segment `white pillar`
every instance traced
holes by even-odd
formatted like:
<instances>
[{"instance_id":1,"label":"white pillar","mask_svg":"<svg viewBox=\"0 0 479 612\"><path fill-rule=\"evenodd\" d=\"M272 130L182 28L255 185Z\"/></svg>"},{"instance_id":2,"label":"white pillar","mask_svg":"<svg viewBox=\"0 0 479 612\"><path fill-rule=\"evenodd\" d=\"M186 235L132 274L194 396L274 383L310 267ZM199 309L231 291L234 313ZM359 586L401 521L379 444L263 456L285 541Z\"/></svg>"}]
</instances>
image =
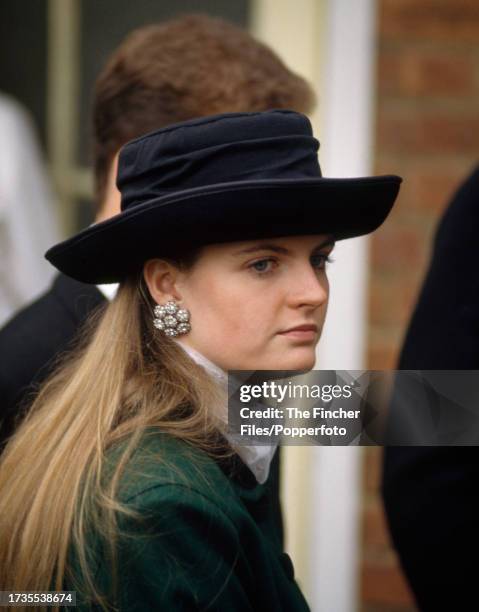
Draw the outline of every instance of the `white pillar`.
<instances>
[{"instance_id":1,"label":"white pillar","mask_svg":"<svg viewBox=\"0 0 479 612\"><path fill-rule=\"evenodd\" d=\"M326 16L322 74L321 78L322 104L320 116L320 160L324 176L340 177L367 175L372 171L372 146L375 81L375 0L329 0ZM312 525L315 547L311 551L310 566L318 568L316 581L311 581L311 594L313 611L351 612L358 609L359 593L360 481L361 449L357 447L335 448L315 448L316 455L312 503L317 520ZM330 268L331 297L325 331L319 348L317 367L321 369L362 369L364 364L367 323L366 299L368 258L368 238L360 238L339 243L333 255L334 262Z\"/></svg>"}]
</instances>

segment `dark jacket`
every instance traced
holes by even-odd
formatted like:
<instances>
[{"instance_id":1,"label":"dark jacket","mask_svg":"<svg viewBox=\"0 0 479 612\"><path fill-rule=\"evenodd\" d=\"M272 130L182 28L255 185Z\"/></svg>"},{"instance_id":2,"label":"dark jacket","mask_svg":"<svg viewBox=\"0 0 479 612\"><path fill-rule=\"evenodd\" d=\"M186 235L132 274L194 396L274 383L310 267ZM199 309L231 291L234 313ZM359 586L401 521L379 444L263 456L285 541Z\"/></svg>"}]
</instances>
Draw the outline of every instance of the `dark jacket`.
<instances>
[{"instance_id":1,"label":"dark jacket","mask_svg":"<svg viewBox=\"0 0 479 612\"><path fill-rule=\"evenodd\" d=\"M83 284L63 275L59 275L48 292L16 314L0 331L0 448L22 416L22 405L26 406L37 388L51 371L57 357L69 347L83 323L96 308L105 302L105 298L95 286Z\"/></svg>"},{"instance_id":2,"label":"dark jacket","mask_svg":"<svg viewBox=\"0 0 479 612\"><path fill-rule=\"evenodd\" d=\"M120 528L123 533L116 546L118 557L118 588L115 597L112 593L112 570L104 544L95 525L90 531L89 549L97 556L92 564L98 585L120 612L175 611L201 610L239 612L263 610L296 612L309 609L294 579L294 571L290 558L283 550L274 510L274 492L270 478L260 485L236 454L228 460L213 459L204 452L166 434L150 432L129 462L121 482L119 497L127 506L140 512L141 520L120 518ZM99 610L96 604L87 603L83 592L76 590L80 610ZM78 569L73 548L71 554L73 567ZM67 582L64 590L74 590L73 585ZM166 466L159 457L169 461Z\"/></svg>"},{"instance_id":3,"label":"dark jacket","mask_svg":"<svg viewBox=\"0 0 479 612\"><path fill-rule=\"evenodd\" d=\"M393 447L385 449L382 489L389 527L404 570L422 611L465 610L477 605L476 583L479 564L479 449L475 447ZM399 363L399 369L479 369L479 167L456 193L440 224L436 236L431 264L409 327Z\"/></svg>"}]
</instances>

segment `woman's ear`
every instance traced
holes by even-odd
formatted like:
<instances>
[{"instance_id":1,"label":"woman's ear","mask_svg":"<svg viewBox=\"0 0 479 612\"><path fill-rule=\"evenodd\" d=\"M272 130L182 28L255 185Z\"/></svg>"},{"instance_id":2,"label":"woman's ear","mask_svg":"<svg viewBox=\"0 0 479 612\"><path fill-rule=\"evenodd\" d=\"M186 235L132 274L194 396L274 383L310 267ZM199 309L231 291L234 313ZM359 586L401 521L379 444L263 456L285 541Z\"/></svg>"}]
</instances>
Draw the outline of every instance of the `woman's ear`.
<instances>
[{"instance_id":1,"label":"woman's ear","mask_svg":"<svg viewBox=\"0 0 479 612\"><path fill-rule=\"evenodd\" d=\"M172 299L177 301L181 301L181 295L176 285L179 279L180 270L172 264L164 260L158 259L151 259L144 264L143 273L144 279L147 286L152 297L156 303L160 304Z\"/></svg>"}]
</instances>

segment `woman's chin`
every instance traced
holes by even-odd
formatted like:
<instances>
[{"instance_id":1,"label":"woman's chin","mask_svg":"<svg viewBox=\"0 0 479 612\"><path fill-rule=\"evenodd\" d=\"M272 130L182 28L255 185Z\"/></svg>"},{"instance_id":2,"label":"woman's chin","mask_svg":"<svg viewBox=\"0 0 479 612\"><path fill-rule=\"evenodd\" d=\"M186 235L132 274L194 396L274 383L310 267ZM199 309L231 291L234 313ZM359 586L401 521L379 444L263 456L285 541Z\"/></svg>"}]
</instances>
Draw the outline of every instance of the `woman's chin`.
<instances>
[{"instance_id":1,"label":"woman's chin","mask_svg":"<svg viewBox=\"0 0 479 612\"><path fill-rule=\"evenodd\" d=\"M280 370L312 370L316 361L316 355L314 350L305 350L298 354L298 353L289 355L287 354L282 355L280 359L275 360L275 364L268 368L263 368L261 369Z\"/></svg>"},{"instance_id":2,"label":"woman's chin","mask_svg":"<svg viewBox=\"0 0 479 612\"><path fill-rule=\"evenodd\" d=\"M291 370L296 370L307 371L312 370L315 364L316 359L315 358L309 359L298 360L292 363L289 367L285 367L284 369Z\"/></svg>"}]
</instances>

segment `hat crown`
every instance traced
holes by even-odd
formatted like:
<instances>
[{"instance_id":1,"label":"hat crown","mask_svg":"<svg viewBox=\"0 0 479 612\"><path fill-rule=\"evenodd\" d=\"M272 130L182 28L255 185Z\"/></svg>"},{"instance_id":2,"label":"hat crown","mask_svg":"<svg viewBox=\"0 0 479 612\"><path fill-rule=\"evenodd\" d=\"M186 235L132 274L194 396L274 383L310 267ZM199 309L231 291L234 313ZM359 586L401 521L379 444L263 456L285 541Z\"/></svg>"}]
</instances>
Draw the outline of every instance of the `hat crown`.
<instances>
[{"instance_id":1,"label":"hat crown","mask_svg":"<svg viewBox=\"0 0 479 612\"><path fill-rule=\"evenodd\" d=\"M125 145L120 152L117 183L122 195L122 210L190 189L226 183L265 180L317 178L321 177L317 154L319 143L313 136L310 122L307 116L286 109L251 113L230 113L199 118L169 126L143 136Z\"/></svg>"}]
</instances>

